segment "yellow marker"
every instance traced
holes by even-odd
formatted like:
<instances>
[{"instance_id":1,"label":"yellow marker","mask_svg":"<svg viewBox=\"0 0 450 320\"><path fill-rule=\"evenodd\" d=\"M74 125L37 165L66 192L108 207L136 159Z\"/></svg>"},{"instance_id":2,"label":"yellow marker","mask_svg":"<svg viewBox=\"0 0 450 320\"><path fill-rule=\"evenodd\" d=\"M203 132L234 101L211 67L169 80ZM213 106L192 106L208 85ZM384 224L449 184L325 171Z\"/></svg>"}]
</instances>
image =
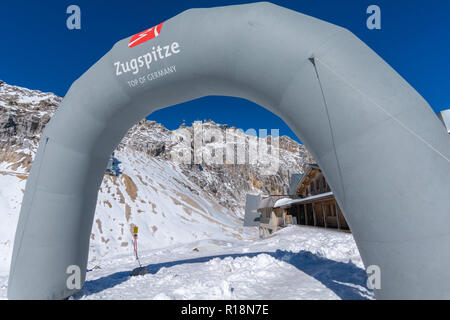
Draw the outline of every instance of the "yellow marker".
<instances>
[{"instance_id":1,"label":"yellow marker","mask_svg":"<svg viewBox=\"0 0 450 320\"><path fill-rule=\"evenodd\" d=\"M134 234L138 234L138 227L136 226L134 226L133 232Z\"/></svg>"}]
</instances>

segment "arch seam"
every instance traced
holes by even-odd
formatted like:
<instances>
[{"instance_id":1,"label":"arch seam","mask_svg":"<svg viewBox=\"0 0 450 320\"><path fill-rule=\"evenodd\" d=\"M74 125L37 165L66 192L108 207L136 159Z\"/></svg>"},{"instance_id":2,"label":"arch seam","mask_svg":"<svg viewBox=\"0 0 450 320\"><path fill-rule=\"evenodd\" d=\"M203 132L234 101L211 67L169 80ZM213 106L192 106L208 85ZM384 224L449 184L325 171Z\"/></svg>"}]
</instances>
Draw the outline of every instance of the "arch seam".
<instances>
[{"instance_id":1,"label":"arch seam","mask_svg":"<svg viewBox=\"0 0 450 320\"><path fill-rule=\"evenodd\" d=\"M313 65L318 82L321 92L328 122L331 136L331 140L334 154L338 170L340 183L343 195L342 201L342 205L345 209L346 196L345 195L345 189L343 181L343 176L341 167L336 149L336 146L334 136L334 132L333 128L329 114L328 106L321 81L319 75L316 65L315 61L316 59L313 54L309 59L309 60L312 64Z\"/></svg>"}]
</instances>

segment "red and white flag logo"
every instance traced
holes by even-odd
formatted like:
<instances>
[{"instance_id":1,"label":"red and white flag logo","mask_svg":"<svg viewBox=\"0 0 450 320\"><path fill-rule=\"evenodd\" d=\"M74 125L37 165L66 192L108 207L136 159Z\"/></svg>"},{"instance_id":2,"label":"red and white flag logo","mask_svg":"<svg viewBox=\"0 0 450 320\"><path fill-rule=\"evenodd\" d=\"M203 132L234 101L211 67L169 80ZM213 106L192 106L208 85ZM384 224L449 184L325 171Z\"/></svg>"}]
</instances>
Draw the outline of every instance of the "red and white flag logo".
<instances>
[{"instance_id":1,"label":"red and white flag logo","mask_svg":"<svg viewBox=\"0 0 450 320\"><path fill-rule=\"evenodd\" d=\"M139 33L135 35L131 38L129 44L127 45L131 48L132 48L152 39L157 37L160 33L164 22L163 22L158 25Z\"/></svg>"}]
</instances>

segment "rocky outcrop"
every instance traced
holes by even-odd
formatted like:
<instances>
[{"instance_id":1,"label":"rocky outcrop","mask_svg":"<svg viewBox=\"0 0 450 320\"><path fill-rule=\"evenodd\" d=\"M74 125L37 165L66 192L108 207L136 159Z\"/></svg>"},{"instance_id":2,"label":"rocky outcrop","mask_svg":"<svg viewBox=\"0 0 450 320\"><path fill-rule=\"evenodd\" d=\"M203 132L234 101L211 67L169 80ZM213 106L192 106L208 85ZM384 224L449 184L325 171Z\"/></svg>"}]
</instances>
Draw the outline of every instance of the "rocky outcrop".
<instances>
[{"instance_id":1,"label":"rocky outcrop","mask_svg":"<svg viewBox=\"0 0 450 320\"><path fill-rule=\"evenodd\" d=\"M8 85L2 81L0 87L0 163L4 163L3 169L26 173L30 170L33 157L37 149L42 131L51 118L62 98L50 93L45 93L35 90L31 90L15 86Z\"/></svg>"},{"instance_id":2,"label":"rocky outcrop","mask_svg":"<svg viewBox=\"0 0 450 320\"><path fill-rule=\"evenodd\" d=\"M172 134L184 130L194 135L193 126L182 125L179 130L171 131L155 121L142 120L130 129L117 148L122 152L136 152L144 154L149 158L164 160L176 166L189 180L214 197L219 204L241 215L246 193L286 194L288 190L289 173L300 173L304 171L306 165L314 161L309 152L301 145L287 136L280 137L278 150L279 158L279 168L275 174L268 175L262 174L259 164L221 164L210 165L203 162L195 164L182 164L174 163L171 155L178 142L172 139ZM50 93L45 93L35 90L30 90L0 82L0 170L26 174L30 170L33 157L37 149L42 131L56 110L62 98ZM203 129L212 129L221 132L224 138L226 130L234 136L237 141L245 141L247 150L252 143L260 143L262 138L255 140L234 127L229 127L209 120L202 123ZM226 145L225 141L216 141L212 139L206 139L201 148L224 149ZM270 146L272 138L270 136L266 138ZM197 152L192 143L192 153Z\"/></svg>"}]
</instances>

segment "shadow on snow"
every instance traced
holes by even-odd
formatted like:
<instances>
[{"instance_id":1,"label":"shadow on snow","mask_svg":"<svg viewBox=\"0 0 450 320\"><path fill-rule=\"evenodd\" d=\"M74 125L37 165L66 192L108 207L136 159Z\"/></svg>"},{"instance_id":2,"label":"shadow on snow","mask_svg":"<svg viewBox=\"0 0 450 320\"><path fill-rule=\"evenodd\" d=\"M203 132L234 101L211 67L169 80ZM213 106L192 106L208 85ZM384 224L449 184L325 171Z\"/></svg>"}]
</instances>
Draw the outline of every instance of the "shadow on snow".
<instances>
[{"instance_id":1,"label":"shadow on snow","mask_svg":"<svg viewBox=\"0 0 450 320\"><path fill-rule=\"evenodd\" d=\"M166 262L147 265L148 274L155 274L162 268L169 268L177 265L197 263L204 263L216 258L223 259L227 257L235 258L242 257L247 257L252 258L260 254L266 254L271 256L276 259L290 264L306 274L316 279L342 299L347 300L359 300L364 299L371 294L371 290L367 288L366 282L367 278L366 272L351 262L344 263L328 259L314 254L308 251L301 251L296 253L278 250L274 252L261 252L238 254L218 255ZM73 297L78 299L86 295L91 295L116 286L130 279L130 271L122 271L94 280L86 281L81 291Z\"/></svg>"}]
</instances>

